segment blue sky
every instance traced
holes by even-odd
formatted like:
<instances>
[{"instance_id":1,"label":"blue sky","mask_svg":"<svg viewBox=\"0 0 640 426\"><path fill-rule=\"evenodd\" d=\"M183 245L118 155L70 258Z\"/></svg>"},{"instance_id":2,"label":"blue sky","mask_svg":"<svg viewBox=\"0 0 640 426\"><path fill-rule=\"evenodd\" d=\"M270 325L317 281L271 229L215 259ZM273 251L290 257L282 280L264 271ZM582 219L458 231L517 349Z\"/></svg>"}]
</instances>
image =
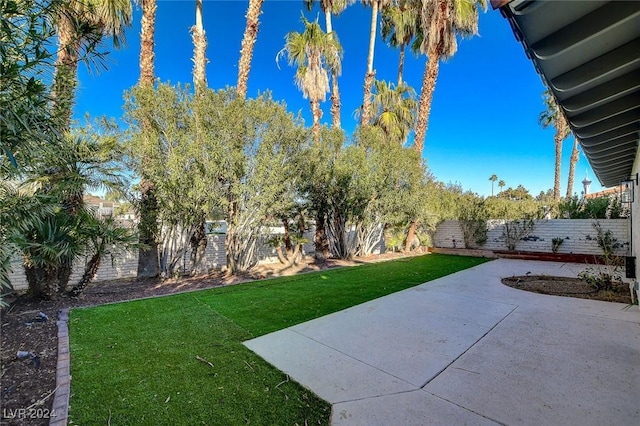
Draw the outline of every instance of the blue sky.
<instances>
[{"instance_id":1,"label":"blue sky","mask_svg":"<svg viewBox=\"0 0 640 426\"><path fill-rule=\"evenodd\" d=\"M495 173L509 188L522 184L534 195L553 187L554 171L553 129L542 130L536 121L542 107L543 85L522 47L515 39L507 22L498 11L489 10L480 16L479 28L480 36L460 41L458 52L451 60L441 65L432 107L423 155L430 170L439 181L458 183L465 189L484 195L491 195L490 176ZM277 66L275 59L288 31L302 31L301 12L311 21L318 17L324 29L324 17L317 8L308 13L300 0L265 0L248 86L248 97L270 89L275 99L285 100L290 111L302 111L307 123L312 123L309 105L294 84L294 70L283 61ZM108 69L89 72L81 66L75 117L81 119L84 115L118 117L122 116L123 92L136 84L139 76L140 9L135 9L134 26L127 31L127 46L110 54L107 59ZM204 0L203 19L208 41L208 58L207 75L209 87L219 88L236 85L240 46L244 30L247 1ZM193 48L189 31L195 20L195 2L191 0L157 0L156 37L156 75L163 81L188 83L192 82ZM362 103L371 10L356 3L332 21L344 49L343 73L339 81L342 101L342 125L349 133L356 124L354 112ZM374 62L377 79L397 82L398 51L387 47L378 34ZM407 55L404 78L419 94L426 58ZM574 192L580 193L585 174L592 180L591 193L602 189L582 153L577 166ZM564 143L561 194L565 195L572 138ZM323 122L330 123L330 101L323 104Z\"/></svg>"}]
</instances>

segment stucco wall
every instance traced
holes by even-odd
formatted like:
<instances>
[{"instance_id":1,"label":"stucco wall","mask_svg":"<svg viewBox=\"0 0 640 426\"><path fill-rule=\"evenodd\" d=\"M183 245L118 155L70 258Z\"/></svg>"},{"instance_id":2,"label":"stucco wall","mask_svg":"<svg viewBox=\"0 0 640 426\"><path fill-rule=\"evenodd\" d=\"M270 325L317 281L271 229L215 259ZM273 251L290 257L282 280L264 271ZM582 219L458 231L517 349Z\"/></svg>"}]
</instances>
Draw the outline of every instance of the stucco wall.
<instances>
[{"instance_id":1,"label":"stucco wall","mask_svg":"<svg viewBox=\"0 0 640 426\"><path fill-rule=\"evenodd\" d=\"M634 197L634 201L631 205L631 222L630 226L631 230L632 254L637 259L640 254L640 191L638 183L634 182L633 193ZM640 152L639 150L633 168L632 177L636 177L640 169ZM639 262L636 260L636 277L638 277Z\"/></svg>"},{"instance_id":2,"label":"stucco wall","mask_svg":"<svg viewBox=\"0 0 640 426\"><path fill-rule=\"evenodd\" d=\"M595 238L597 233L593 225L595 220L585 219L554 219L536 221L533 229L528 236L517 242L516 251L552 252L552 239L557 238L564 238L563 242L558 249L558 253L585 254L602 254L602 250L598 246ZM434 246L445 248L465 248L463 234L458 221L444 221L438 226L434 236ZM628 255L630 248L630 221L626 219L607 219L598 221L604 230L610 230L614 238L622 245L615 253L621 255ZM484 249L495 250L507 250L506 243L503 233L505 220L492 220L487 223L488 230L486 243L480 246Z\"/></svg>"}]
</instances>

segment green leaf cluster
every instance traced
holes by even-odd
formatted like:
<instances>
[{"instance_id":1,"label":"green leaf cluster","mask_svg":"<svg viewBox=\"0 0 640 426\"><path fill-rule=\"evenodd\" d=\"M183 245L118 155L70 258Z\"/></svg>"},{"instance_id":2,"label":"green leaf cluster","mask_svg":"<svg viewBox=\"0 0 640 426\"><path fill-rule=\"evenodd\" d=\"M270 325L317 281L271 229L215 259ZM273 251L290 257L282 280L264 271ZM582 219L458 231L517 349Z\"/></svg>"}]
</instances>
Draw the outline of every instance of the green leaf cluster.
<instances>
[{"instance_id":1,"label":"green leaf cluster","mask_svg":"<svg viewBox=\"0 0 640 426\"><path fill-rule=\"evenodd\" d=\"M159 83L156 88L135 88L128 92L126 99L126 118L130 125L127 144L133 167L139 175L154 182L160 221L188 229L203 217L210 218L224 217L228 224L226 247L230 270L243 270L255 265L255 244L259 229L273 219L291 210L297 204L297 189L300 185L301 167L309 137L301 119L288 112L284 103L274 101L268 92L248 101L237 99L233 89L207 90L194 97L187 87Z\"/></svg>"}]
</instances>

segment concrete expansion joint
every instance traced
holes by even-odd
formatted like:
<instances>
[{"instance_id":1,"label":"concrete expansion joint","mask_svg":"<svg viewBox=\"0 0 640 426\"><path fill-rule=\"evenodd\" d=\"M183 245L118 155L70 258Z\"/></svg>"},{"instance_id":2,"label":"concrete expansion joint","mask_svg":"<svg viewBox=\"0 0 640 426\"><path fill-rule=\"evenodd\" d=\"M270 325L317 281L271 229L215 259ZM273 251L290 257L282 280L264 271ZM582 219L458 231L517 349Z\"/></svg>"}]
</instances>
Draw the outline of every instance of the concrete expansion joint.
<instances>
[{"instance_id":1,"label":"concrete expansion joint","mask_svg":"<svg viewBox=\"0 0 640 426\"><path fill-rule=\"evenodd\" d=\"M423 389L421 389L425 392L437 398L447 402L456 406L464 410L486 419L499 425L504 426L508 426L507 424L499 421L490 417L459 404L452 400L450 400L439 395Z\"/></svg>"},{"instance_id":2,"label":"concrete expansion joint","mask_svg":"<svg viewBox=\"0 0 640 426\"><path fill-rule=\"evenodd\" d=\"M406 394L422 390L417 387L413 388L415 389L411 389L400 391L395 392L381 393L376 395L363 397L359 398L348 399L335 402L331 403L332 407L335 407L336 405L353 402L361 401L370 400L382 397Z\"/></svg>"},{"instance_id":3,"label":"concrete expansion joint","mask_svg":"<svg viewBox=\"0 0 640 426\"><path fill-rule=\"evenodd\" d=\"M491 327L478 339L465 350L461 353L436 374L427 380L420 388L424 390L426 386L445 371L460 358L464 355L477 344L496 328L500 324L514 312L518 309L518 306L514 306L514 308L510 311L502 318Z\"/></svg>"}]
</instances>

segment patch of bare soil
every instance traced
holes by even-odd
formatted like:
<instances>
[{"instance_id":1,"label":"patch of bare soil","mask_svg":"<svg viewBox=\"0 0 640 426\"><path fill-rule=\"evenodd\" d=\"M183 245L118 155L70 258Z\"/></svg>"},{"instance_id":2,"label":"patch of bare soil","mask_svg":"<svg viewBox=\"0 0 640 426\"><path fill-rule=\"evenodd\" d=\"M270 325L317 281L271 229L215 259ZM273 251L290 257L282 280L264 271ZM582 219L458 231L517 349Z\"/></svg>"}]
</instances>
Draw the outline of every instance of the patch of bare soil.
<instances>
[{"instance_id":1,"label":"patch of bare soil","mask_svg":"<svg viewBox=\"0 0 640 426\"><path fill-rule=\"evenodd\" d=\"M631 297L628 284L622 282L614 284L613 290L602 290L598 291L594 287L584 280L576 278L539 275L541 276L515 276L502 279L502 283L508 286L522 290L544 294L572 297L630 304L631 302Z\"/></svg>"},{"instance_id":2,"label":"patch of bare soil","mask_svg":"<svg viewBox=\"0 0 640 426\"><path fill-rule=\"evenodd\" d=\"M92 306L115 302L230 285L262 278L274 277L394 259L405 256L398 253L387 253L349 260L329 259L320 263L308 258L293 266L285 266L279 263L258 265L252 273L239 276L228 276L220 271L204 276L165 280L118 280L90 285L79 299L64 296L55 301L35 301L27 295L22 295L10 300L11 306L0 311L1 334L0 357L0 425L47 425L56 384L55 380L57 361L57 319L59 310L71 307Z\"/></svg>"}]
</instances>

